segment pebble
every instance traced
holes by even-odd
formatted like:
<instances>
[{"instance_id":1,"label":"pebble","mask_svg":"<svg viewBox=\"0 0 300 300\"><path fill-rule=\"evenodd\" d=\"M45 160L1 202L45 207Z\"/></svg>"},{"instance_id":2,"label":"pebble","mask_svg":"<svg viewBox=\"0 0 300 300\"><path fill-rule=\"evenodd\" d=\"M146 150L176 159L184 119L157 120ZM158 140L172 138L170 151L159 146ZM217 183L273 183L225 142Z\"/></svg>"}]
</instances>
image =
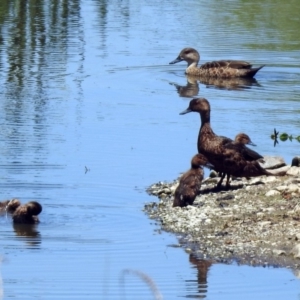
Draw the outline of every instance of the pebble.
<instances>
[{"instance_id":1,"label":"pebble","mask_svg":"<svg viewBox=\"0 0 300 300\"><path fill-rule=\"evenodd\" d=\"M300 174L300 168L295 166L292 166L287 172L286 174L292 176L299 176Z\"/></svg>"},{"instance_id":2,"label":"pebble","mask_svg":"<svg viewBox=\"0 0 300 300\"><path fill-rule=\"evenodd\" d=\"M291 254L292 254L294 258L300 258L300 244L296 244L293 248L291 252Z\"/></svg>"},{"instance_id":3,"label":"pebble","mask_svg":"<svg viewBox=\"0 0 300 300\"><path fill-rule=\"evenodd\" d=\"M268 197L279 195L280 195L280 192L276 190L271 190L269 191L264 195Z\"/></svg>"}]
</instances>

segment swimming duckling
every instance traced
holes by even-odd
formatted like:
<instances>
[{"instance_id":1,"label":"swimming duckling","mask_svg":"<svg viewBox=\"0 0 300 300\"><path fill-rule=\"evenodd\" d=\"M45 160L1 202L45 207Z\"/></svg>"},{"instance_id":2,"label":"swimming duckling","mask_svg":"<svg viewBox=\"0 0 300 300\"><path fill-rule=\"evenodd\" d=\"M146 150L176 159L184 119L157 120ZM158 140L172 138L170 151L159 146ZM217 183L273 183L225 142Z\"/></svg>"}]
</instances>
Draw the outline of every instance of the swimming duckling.
<instances>
[{"instance_id":1,"label":"swimming duckling","mask_svg":"<svg viewBox=\"0 0 300 300\"><path fill-rule=\"evenodd\" d=\"M31 201L23 205L19 206L15 211L12 216L14 224L15 223L30 224L34 224L39 222L37 215L41 213L42 211L42 205L35 201Z\"/></svg>"},{"instance_id":2,"label":"swimming duckling","mask_svg":"<svg viewBox=\"0 0 300 300\"><path fill-rule=\"evenodd\" d=\"M21 202L17 199L13 198L15 199L8 200L1 202L0 203L0 211L3 212L13 213L21 204Z\"/></svg>"},{"instance_id":3,"label":"swimming duckling","mask_svg":"<svg viewBox=\"0 0 300 300\"><path fill-rule=\"evenodd\" d=\"M174 197L173 206L174 207L178 206L183 207L188 205L192 205L196 197L199 193L204 172L202 166L204 166L212 168L213 166L209 164L207 158L201 154L197 154L192 158L191 163L191 168L181 176L178 187L176 188Z\"/></svg>"},{"instance_id":4,"label":"swimming duckling","mask_svg":"<svg viewBox=\"0 0 300 300\"><path fill-rule=\"evenodd\" d=\"M186 110L179 114L185 114L191 112L198 112L201 117L201 125L198 137L198 152L204 155L212 165L214 165L216 171L231 175L237 177L248 177L266 175L273 175L260 166L257 160L250 159L254 154L261 157L258 153L250 149L241 143L235 143L229 138L216 135L213 131L210 124L210 103L204 98L198 98L190 101L189 106ZM217 186L220 187L223 179L222 177Z\"/></svg>"},{"instance_id":5,"label":"swimming duckling","mask_svg":"<svg viewBox=\"0 0 300 300\"><path fill-rule=\"evenodd\" d=\"M263 66L252 68L252 66L249 62L236 60L223 60L208 62L198 67L198 65L200 58L198 51L193 48L184 48L180 53L177 58L169 64L174 64L183 61L187 61L188 65L185 73L190 75L208 77L220 77L224 78L243 77L252 78Z\"/></svg>"}]
</instances>

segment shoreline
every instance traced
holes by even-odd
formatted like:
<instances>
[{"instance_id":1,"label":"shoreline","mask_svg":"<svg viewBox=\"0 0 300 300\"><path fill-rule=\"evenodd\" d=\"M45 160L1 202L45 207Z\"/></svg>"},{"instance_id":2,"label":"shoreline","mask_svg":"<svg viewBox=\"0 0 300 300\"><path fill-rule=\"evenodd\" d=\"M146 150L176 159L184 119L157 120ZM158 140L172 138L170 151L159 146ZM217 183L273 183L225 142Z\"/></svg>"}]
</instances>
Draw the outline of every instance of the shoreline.
<instances>
[{"instance_id":1,"label":"shoreline","mask_svg":"<svg viewBox=\"0 0 300 300\"><path fill-rule=\"evenodd\" d=\"M159 221L162 229L176 234L182 247L189 253L203 259L209 259L222 263L231 263L235 261L241 264L246 264L254 266L277 266L295 269L300 269L300 168L286 166L287 176L268 176L254 177L249 179L243 178L237 178L231 182L231 188L227 190L216 191L214 188L219 178L213 178L209 177L203 180L200 192L193 204L186 207L172 207L173 201L173 195L178 184L178 180L169 183L161 182L154 184L147 189L148 194L158 197L159 202L152 202L145 204L144 209L149 218Z\"/></svg>"}]
</instances>

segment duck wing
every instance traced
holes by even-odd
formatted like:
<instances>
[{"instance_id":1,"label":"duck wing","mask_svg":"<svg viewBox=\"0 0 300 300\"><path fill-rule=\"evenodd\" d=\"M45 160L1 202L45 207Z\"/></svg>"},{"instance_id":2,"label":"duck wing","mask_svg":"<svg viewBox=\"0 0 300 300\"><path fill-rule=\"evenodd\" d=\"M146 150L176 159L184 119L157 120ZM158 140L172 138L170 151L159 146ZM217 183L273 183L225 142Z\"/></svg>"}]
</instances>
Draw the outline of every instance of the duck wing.
<instances>
[{"instance_id":1,"label":"duck wing","mask_svg":"<svg viewBox=\"0 0 300 300\"><path fill-rule=\"evenodd\" d=\"M263 158L260 154L253 150L249 148L245 145L241 143L229 142L228 142L224 144L224 148L234 155L235 153L235 157L238 153L239 154L241 158L239 159L245 159L243 160L250 161L259 160Z\"/></svg>"},{"instance_id":2,"label":"duck wing","mask_svg":"<svg viewBox=\"0 0 300 300\"><path fill-rule=\"evenodd\" d=\"M223 68L242 69L250 69L252 68L252 64L248 63L250 62L235 60L218 60L220 61L215 61L204 63L206 64L201 65L201 68L205 69L216 68Z\"/></svg>"}]
</instances>

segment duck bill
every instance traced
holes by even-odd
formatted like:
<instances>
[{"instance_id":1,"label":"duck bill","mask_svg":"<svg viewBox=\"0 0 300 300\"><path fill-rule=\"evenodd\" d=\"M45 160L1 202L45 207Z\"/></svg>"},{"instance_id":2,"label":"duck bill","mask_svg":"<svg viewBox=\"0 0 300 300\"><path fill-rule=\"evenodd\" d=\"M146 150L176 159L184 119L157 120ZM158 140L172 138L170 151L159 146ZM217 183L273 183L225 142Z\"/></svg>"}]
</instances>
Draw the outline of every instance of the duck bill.
<instances>
[{"instance_id":1,"label":"duck bill","mask_svg":"<svg viewBox=\"0 0 300 300\"><path fill-rule=\"evenodd\" d=\"M210 164L212 163L207 162L204 166L209 169L214 169L214 165Z\"/></svg>"},{"instance_id":2,"label":"duck bill","mask_svg":"<svg viewBox=\"0 0 300 300\"><path fill-rule=\"evenodd\" d=\"M254 144L251 140L248 144L252 146L256 146L258 145Z\"/></svg>"},{"instance_id":3,"label":"duck bill","mask_svg":"<svg viewBox=\"0 0 300 300\"><path fill-rule=\"evenodd\" d=\"M174 64L182 61L183 59L179 56L174 60L169 63L170 64Z\"/></svg>"},{"instance_id":4,"label":"duck bill","mask_svg":"<svg viewBox=\"0 0 300 300\"><path fill-rule=\"evenodd\" d=\"M185 110L178 114L183 115L191 112L193 111L189 108L188 108Z\"/></svg>"}]
</instances>

